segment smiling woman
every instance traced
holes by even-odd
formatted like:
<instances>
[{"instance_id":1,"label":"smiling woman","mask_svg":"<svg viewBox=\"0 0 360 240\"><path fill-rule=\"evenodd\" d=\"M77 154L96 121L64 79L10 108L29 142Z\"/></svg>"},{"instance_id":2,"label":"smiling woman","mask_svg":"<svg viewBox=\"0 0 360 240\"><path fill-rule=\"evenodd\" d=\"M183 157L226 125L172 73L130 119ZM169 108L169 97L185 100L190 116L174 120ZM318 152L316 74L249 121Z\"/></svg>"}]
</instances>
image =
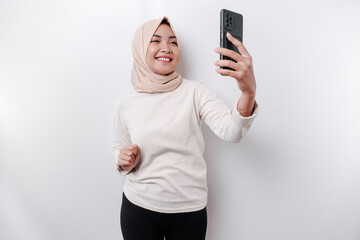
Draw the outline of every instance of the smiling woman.
<instances>
[{"instance_id":1,"label":"smiling woman","mask_svg":"<svg viewBox=\"0 0 360 240\"><path fill-rule=\"evenodd\" d=\"M125 240L166 240L204 240L206 235L207 221L207 194L206 163L204 157L204 139L201 132L201 122L204 121L217 136L226 141L233 142L239 142L245 135L256 115L257 111L245 117L240 115L237 102L231 109L202 83L185 79L175 70L180 58L180 47L175 33L170 22L166 17L147 21L137 29L132 44L132 50L134 61L131 78L131 82L136 92L123 96L117 101L115 117L115 138L113 152L117 167L121 175L127 175L123 189L123 198L120 217L122 233ZM251 76L240 85L250 93L255 94L255 89L251 87L254 83L250 59L238 59L241 66L233 67L239 70L235 74L242 77ZM248 100L250 111L254 106Z\"/></svg>"}]
</instances>

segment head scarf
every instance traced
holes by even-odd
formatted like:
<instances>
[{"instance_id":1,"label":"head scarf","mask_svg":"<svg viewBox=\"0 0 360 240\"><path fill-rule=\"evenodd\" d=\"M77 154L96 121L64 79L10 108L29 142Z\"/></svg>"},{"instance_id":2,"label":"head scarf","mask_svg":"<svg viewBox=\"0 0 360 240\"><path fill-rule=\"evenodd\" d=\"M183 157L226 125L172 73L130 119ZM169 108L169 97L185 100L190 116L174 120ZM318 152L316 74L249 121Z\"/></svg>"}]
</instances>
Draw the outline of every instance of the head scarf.
<instances>
[{"instance_id":1,"label":"head scarf","mask_svg":"<svg viewBox=\"0 0 360 240\"><path fill-rule=\"evenodd\" d=\"M150 69L146 63L146 53L152 37L155 32L159 26L163 19L166 19L169 23L172 30L176 36L175 32L168 18L165 15L163 18L157 19L153 19L144 23L136 31L132 43L132 52L134 61L131 76L131 82L134 88L137 92L156 93L167 92L175 90L182 82L182 78L180 74L175 71L168 75L162 75L155 73Z\"/></svg>"}]
</instances>

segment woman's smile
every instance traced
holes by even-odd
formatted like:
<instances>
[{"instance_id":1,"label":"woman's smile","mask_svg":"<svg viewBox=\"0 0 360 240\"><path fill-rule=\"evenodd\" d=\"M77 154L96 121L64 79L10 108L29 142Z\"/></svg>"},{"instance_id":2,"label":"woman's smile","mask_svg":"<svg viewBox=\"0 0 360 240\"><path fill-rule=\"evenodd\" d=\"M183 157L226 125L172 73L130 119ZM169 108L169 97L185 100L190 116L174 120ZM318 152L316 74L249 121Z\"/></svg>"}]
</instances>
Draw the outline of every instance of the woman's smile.
<instances>
[{"instance_id":1,"label":"woman's smile","mask_svg":"<svg viewBox=\"0 0 360 240\"><path fill-rule=\"evenodd\" d=\"M158 59L156 60L164 64L167 64L171 62L172 60L172 59L168 57L164 57L163 56L155 58Z\"/></svg>"}]
</instances>

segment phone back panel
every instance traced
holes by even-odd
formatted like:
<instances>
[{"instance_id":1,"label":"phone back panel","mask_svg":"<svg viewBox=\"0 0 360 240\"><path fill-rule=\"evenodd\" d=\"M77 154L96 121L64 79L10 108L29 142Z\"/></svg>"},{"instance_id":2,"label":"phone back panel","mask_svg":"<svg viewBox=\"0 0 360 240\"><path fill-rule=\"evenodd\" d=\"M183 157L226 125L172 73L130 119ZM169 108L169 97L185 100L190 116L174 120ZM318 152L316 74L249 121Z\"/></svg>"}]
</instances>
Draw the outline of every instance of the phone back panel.
<instances>
[{"instance_id":1,"label":"phone back panel","mask_svg":"<svg viewBox=\"0 0 360 240\"><path fill-rule=\"evenodd\" d=\"M233 36L242 42L243 42L243 16L240 14L226 9L222 9L220 12L220 47L226 48L234 51L238 53L239 53L239 51L235 45L234 45L227 39L226 34L228 31ZM227 56L220 55L220 59L229 60L235 61L233 59L226 57ZM226 69L231 69L229 68L223 68Z\"/></svg>"}]
</instances>

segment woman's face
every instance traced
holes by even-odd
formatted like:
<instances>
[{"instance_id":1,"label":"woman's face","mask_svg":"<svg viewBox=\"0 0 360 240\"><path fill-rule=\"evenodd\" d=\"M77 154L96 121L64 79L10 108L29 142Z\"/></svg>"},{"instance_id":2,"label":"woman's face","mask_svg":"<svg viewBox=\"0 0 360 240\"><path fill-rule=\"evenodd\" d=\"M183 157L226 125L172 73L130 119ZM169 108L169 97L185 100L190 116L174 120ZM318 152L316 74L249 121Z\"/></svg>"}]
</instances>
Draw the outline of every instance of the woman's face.
<instances>
[{"instance_id":1,"label":"woman's face","mask_svg":"<svg viewBox=\"0 0 360 240\"><path fill-rule=\"evenodd\" d=\"M180 51L177 44L177 40L173 32L170 27L166 24L161 24L156 31L152 37L146 55L146 62L150 69L154 72L161 75L166 75L174 72L180 57Z\"/></svg>"}]
</instances>

